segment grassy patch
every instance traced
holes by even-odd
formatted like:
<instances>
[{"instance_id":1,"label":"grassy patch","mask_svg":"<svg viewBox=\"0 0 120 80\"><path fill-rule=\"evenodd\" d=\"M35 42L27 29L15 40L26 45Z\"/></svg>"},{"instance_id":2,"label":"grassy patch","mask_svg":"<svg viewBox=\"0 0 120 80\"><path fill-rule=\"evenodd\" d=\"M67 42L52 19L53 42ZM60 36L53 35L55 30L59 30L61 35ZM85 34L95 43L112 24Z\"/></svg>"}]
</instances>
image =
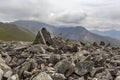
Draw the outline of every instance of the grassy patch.
<instances>
[{"instance_id":1,"label":"grassy patch","mask_svg":"<svg viewBox=\"0 0 120 80\"><path fill-rule=\"evenodd\" d=\"M9 41L15 40L16 41L33 41L35 37L32 33L25 32L21 30L18 28L17 27L17 26L12 24L0 23L0 40Z\"/></svg>"}]
</instances>

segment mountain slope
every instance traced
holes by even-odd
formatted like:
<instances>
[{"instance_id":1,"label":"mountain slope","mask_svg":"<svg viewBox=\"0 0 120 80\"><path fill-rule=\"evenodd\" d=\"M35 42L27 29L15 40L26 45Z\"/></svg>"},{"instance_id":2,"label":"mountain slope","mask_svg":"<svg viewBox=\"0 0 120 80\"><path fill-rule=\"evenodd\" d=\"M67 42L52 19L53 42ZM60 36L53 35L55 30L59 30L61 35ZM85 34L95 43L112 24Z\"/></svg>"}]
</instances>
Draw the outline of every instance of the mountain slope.
<instances>
[{"instance_id":1,"label":"mountain slope","mask_svg":"<svg viewBox=\"0 0 120 80\"><path fill-rule=\"evenodd\" d=\"M4 23L0 23L0 40L11 41L11 40L22 41L32 41L34 39L34 35L31 33L20 30L16 25Z\"/></svg>"},{"instance_id":2,"label":"mountain slope","mask_svg":"<svg viewBox=\"0 0 120 80\"><path fill-rule=\"evenodd\" d=\"M108 36L113 38L118 39L120 40L120 31L114 30L102 31L94 30L92 30L90 31L96 34L98 34L104 36Z\"/></svg>"},{"instance_id":3,"label":"mountain slope","mask_svg":"<svg viewBox=\"0 0 120 80\"><path fill-rule=\"evenodd\" d=\"M55 26L51 25L41 22L29 20L19 20L11 23L14 24L20 27L22 27L26 29L27 29L35 34L39 31L37 30L39 30L44 27L46 28L51 32L52 32L57 28Z\"/></svg>"},{"instance_id":4,"label":"mountain slope","mask_svg":"<svg viewBox=\"0 0 120 80\"><path fill-rule=\"evenodd\" d=\"M22 21L16 21L11 23L18 25L16 26L22 27L26 29L27 29L35 34L43 27L47 28L49 32L53 35L56 35L60 33L62 33L64 39L71 39L79 41L88 42L92 42L90 43L104 41L106 43L112 43L110 44L120 46L120 40L117 40L109 37L103 36L98 35L94 33L92 33L84 28L84 27L79 26L77 27L58 27L44 23L35 21L20 20Z\"/></svg>"},{"instance_id":5,"label":"mountain slope","mask_svg":"<svg viewBox=\"0 0 120 80\"><path fill-rule=\"evenodd\" d=\"M62 36L66 39L69 39L81 41L86 42L91 42L89 43L104 41L106 44L111 43L112 45L119 46L120 46L120 40L117 40L106 36L102 36L92 33L83 27L79 26L78 27L74 27L64 28L59 28L59 31L64 35Z\"/></svg>"}]
</instances>

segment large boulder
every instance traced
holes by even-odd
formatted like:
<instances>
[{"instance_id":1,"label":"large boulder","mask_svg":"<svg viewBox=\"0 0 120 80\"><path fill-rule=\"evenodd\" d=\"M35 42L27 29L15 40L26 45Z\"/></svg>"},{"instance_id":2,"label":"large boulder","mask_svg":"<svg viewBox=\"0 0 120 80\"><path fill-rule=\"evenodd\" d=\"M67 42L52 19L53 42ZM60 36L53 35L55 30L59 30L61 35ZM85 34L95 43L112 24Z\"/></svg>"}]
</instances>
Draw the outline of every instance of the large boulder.
<instances>
[{"instance_id":1,"label":"large boulder","mask_svg":"<svg viewBox=\"0 0 120 80\"><path fill-rule=\"evenodd\" d=\"M92 69L94 65L95 64L91 61L87 61L83 62L80 62L76 63L76 67L75 72L77 75L82 76L86 74L91 71L92 71Z\"/></svg>"},{"instance_id":2,"label":"large boulder","mask_svg":"<svg viewBox=\"0 0 120 80\"><path fill-rule=\"evenodd\" d=\"M66 77L70 76L74 71L75 69L75 65L72 61L65 59L66 60L59 61L55 66L56 71L59 73L65 74Z\"/></svg>"},{"instance_id":3,"label":"large boulder","mask_svg":"<svg viewBox=\"0 0 120 80\"><path fill-rule=\"evenodd\" d=\"M52 45L53 44L53 40L52 40L49 30L48 32L46 28L42 28L41 31L39 31L33 43L34 44L46 44L44 45L48 44L46 45Z\"/></svg>"}]
</instances>

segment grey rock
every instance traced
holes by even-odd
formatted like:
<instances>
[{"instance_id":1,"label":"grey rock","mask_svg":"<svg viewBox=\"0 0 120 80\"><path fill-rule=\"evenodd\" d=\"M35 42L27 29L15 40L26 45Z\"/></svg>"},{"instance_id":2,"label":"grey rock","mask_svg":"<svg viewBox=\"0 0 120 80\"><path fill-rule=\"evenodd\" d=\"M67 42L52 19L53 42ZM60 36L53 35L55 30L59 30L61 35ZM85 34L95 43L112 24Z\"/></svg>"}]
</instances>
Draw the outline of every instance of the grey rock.
<instances>
[{"instance_id":1,"label":"grey rock","mask_svg":"<svg viewBox=\"0 0 120 80\"><path fill-rule=\"evenodd\" d=\"M104 67L100 67L96 68L93 68L91 72L90 73L90 74L93 78L97 73L100 73L104 71Z\"/></svg>"},{"instance_id":2,"label":"grey rock","mask_svg":"<svg viewBox=\"0 0 120 80\"><path fill-rule=\"evenodd\" d=\"M84 77L79 77L81 78L75 79L76 80L85 80Z\"/></svg>"},{"instance_id":3,"label":"grey rock","mask_svg":"<svg viewBox=\"0 0 120 80\"><path fill-rule=\"evenodd\" d=\"M50 75L49 76L46 72L42 72L40 73L31 80L53 80Z\"/></svg>"},{"instance_id":4,"label":"grey rock","mask_svg":"<svg viewBox=\"0 0 120 80\"><path fill-rule=\"evenodd\" d=\"M60 61L61 57L59 54L51 54L49 61L50 63L55 64L59 61Z\"/></svg>"},{"instance_id":5,"label":"grey rock","mask_svg":"<svg viewBox=\"0 0 120 80\"><path fill-rule=\"evenodd\" d=\"M21 46L14 48L14 50L23 50L27 48L29 46Z\"/></svg>"},{"instance_id":6,"label":"grey rock","mask_svg":"<svg viewBox=\"0 0 120 80\"><path fill-rule=\"evenodd\" d=\"M33 59L31 59L27 61L22 64L21 66L17 67L18 73L20 77L24 77L23 76L24 71L28 71L31 67L33 62Z\"/></svg>"},{"instance_id":7,"label":"grey rock","mask_svg":"<svg viewBox=\"0 0 120 80\"><path fill-rule=\"evenodd\" d=\"M105 42L103 41L101 41L100 44L101 46L105 46Z\"/></svg>"},{"instance_id":8,"label":"grey rock","mask_svg":"<svg viewBox=\"0 0 120 80\"><path fill-rule=\"evenodd\" d=\"M95 42L93 42L93 46L98 47L98 44Z\"/></svg>"},{"instance_id":9,"label":"grey rock","mask_svg":"<svg viewBox=\"0 0 120 80\"><path fill-rule=\"evenodd\" d=\"M0 53L0 63L4 63L6 62L2 59L2 55Z\"/></svg>"},{"instance_id":10,"label":"grey rock","mask_svg":"<svg viewBox=\"0 0 120 80\"><path fill-rule=\"evenodd\" d=\"M0 68L5 72L6 72L12 69L6 64L4 60L0 57Z\"/></svg>"},{"instance_id":11,"label":"grey rock","mask_svg":"<svg viewBox=\"0 0 120 80\"><path fill-rule=\"evenodd\" d=\"M47 71L45 71L49 74L53 74L57 72L56 71L53 67L47 67Z\"/></svg>"},{"instance_id":12,"label":"grey rock","mask_svg":"<svg viewBox=\"0 0 120 80\"><path fill-rule=\"evenodd\" d=\"M87 61L83 62L80 62L76 63L75 73L79 75L80 76L82 76L86 74L91 71L92 71L92 69L94 65L95 64L91 61Z\"/></svg>"},{"instance_id":13,"label":"grey rock","mask_svg":"<svg viewBox=\"0 0 120 80\"><path fill-rule=\"evenodd\" d=\"M60 35L54 37L53 40L53 45L56 49L56 46L58 48L59 47L60 48L64 46L64 42L62 38L62 37L61 33Z\"/></svg>"},{"instance_id":14,"label":"grey rock","mask_svg":"<svg viewBox=\"0 0 120 80\"><path fill-rule=\"evenodd\" d=\"M11 80L20 80L18 74L15 74L11 76L10 79Z\"/></svg>"},{"instance_id":15,"label":"grey rock","mask_svg":"<svg viewBox=\"0 0 120 80\"><path fill-rule=\"evenodd\" d=\"M53 80L66 80L66 78L63 74L57 73L56 73L52 74L52 76Z\"/></svg>"},{"instance_id":16,"label":"grey rock","mask_svg":"<svg viewBox=\"0 0 120 80\"><path fill-rule=\"evenodd\" d=\"M33 74L31 72L25 71L23 73L24 77L29 77Z\"/></svg>"},{"instance_id":17,"label":"grey rock","mask_svg":"<svg viewBox=\"0 0 120 80\"><path fill-rule=\"evenodd\" d=\"M120 76L120 71L119 71L115 74L118 76Z\"/></svg>"},{"instance_id":18,"label":"grey rock","mask_svg":"<svg viewBox=\"0 0 120 80\"><path fill-rule=\"evenodd\" d=\"M48 44L46 45L52 45L53 43L53 41L50 34L47 30L46 28L42 28L41 31L39 31L37 35L35 40L34 40L33 44L46 44L44 45Z\"/></svg>"},{"instance_id":19,"label":"grey rock","mask_svg":"<svg viewBox=\"0 0 120 80\"><path fill-rule=\"evenodd\" d=\"M11 60L11 58L6 51L5 53L3 52L1 52L2 56L2 59L7 63L9 63Z\"/></svg>"},{"instance_id":20,"label":"grey rock","mask_svg":"<svg viewBox=\"0 0 120 80\"><path fill-rule=\"evenodd\" d=\"M66 77L70 76L74 71L75 69L75 64L69 60L65 59L66 60L59 61L55 66L56 71L59 73L65 74Z\"/></svg>"},{"instance_id":21,"label":"grey rock","mask_svg":"<svg viewBox=\"0 0 120 80\"><path fill-rule=\"evenodd\" d=\"M3 75L4 73L2 69L0 69L0 80L2 80Z\"/></svg>"},{"instance_id":22,"label":"grey rock","mask_svg":"<svg viewBox=\"0 0 120 80\"><path fill-rule=\"evenodd\" d=\"M8 79L9 78L10 78L13 73L12 71L6 71L8 72L4 73L4 77Z\"/></svg>"},{"instance_id":23,"label":"grey rock","mask_svg":"<svg viewBox=\"0 0 120 80\"><path fill-rule=\"evenodd\" d=\"M98 78L98 80L100 79L105 80L113 80L113 78L109 71L104 71L104 72L96 74L95 78Z\"/></svg>"},{"instance_id":24,"label":"grey rock","mask_svg":"<svg viewBox=\"0 0 120 80\"><path fill-rule=\"evenodd\" d=\"M120 66L120 60L111 60L111 64L112 64L117 67L118 66Z\"/></svg>"},{"instance_id":25,"label":"grey rock","mask_svg":"<svg viewBox=\"0 0 120 80\"><path fill-rule=\"evenodd\" d=\"M41 31L40 30L37 34L37 35L33 43L34 44L45 44L46 46L46 42L43 35Z\"/></svg>"},{"instance_id":26,"label":"grey rock","mask_svg":"<svg viewBox=\"0 0 120 80\"><path fill-rule=\"evenodd\" d=\"M49 31L48 32L46 28L42 28L41 31L45 40L47 45L52 45L53 44L53 40L52 40L50 32Z\"/></svg>"},{"instance_id":27,"label":"grey rock","mask_svg":"<svg viewBox=\"0 0 120 80\"><path fill-rule=\"evenodd\" d=\"M120 80L120 76L118 76L114 79L116 80Z\"/></svg>"}]
</instances>

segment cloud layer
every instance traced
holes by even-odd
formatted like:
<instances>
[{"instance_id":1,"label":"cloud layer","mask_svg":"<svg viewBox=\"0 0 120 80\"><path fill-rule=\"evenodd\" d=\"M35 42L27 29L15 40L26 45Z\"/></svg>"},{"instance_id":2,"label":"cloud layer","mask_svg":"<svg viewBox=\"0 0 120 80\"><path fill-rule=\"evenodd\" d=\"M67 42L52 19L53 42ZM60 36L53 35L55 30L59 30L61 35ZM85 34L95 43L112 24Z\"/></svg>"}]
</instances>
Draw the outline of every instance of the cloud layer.
<instances>
[{"instance_id":1,"label":"cloud layer","mask_svg":"<svg viewBox=\"0 0 120 80\"><path fill-rule=\"evenodd\" d=\"M120 4L120 0L1 0L0 5L0 21L11 21L24 19L29 20L36 20L44 22L51 24L60 25L82 25L89 29L120 29L120 8L119 10Z\"/></svg>"}]
</instances>

